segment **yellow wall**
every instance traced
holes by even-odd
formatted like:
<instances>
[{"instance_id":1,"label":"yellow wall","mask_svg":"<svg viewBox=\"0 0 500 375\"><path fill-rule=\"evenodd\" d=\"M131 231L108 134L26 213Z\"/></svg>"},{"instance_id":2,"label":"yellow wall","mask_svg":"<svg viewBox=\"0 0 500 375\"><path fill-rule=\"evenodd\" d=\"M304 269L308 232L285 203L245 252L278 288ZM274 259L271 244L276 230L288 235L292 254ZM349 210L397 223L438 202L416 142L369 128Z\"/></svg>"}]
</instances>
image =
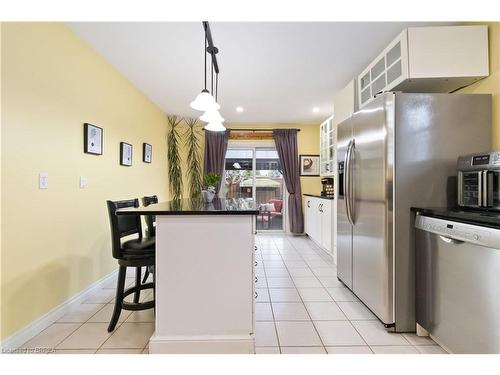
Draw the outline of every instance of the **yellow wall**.
<instances>
[{"instance_id":1,"label":"yellow wall","mask_svg":"<svg viewBox=\"0 0 500 375\"><path fill-rule=\"evenodd\" d=\"M271 123L243 124L239 123L237 124L227 124L227 127L232 129L243 128L259 128L259 127L267 129L280 128L295 128L300 129L297 139L298 145L298 150L299 154L314 154L319 155L319 124L281 124ZM303 194L309 193L310 194L319 194L322 187L320 181L320 177L301 177L301 186Z\"/></svg>"},{"instance_id":2,"label":"yellow wall","mask_svg":"<svg viewBox=\"0 0 500 375\"><path fill-rule=\"evenodd\" d=\"M489 93L493 95L493 113L492 136L492 148L495 150L500 150L500 22L494 22L490 23L486 23L489 27L489 60L490 76L470 86L460 90L460 93Z\"/></svg>"},{"instance_id":3,"label":"yellow wall","mask_svg":"<svg viewBox=\"0 0 500 375\"><path fill-rule=\"evenodd\" d=\"M1 338L5 338L66 300L116 268L116 261L111 257L109 224L105 203L105 199L125 199L155 193L163 200L167 199L166 140L166 119L162 111L151 102L103 59L64 25L59 23L3 23L1 35L2 69L1 73L2 89L2 172L2 219L2 258L1 281L2 303ZM94 123L104 128L104 155L98 156L83 154L83 122ZM119 166L119 141L125 141L134 145L133 167ZM153 164L142 163L142 142L153 144ZM49 190L38 190L38 172L49 172ZM87 176L88 188L79 189L79 175Z\"/></svg>"},{"instance_id":4,"label":"yellow wall","mask_svg":"<svg viewBox=\"0 0 500 375\"><path fill-rule=\"evenodd\" d=\"M2 192L2 166L1 168L2 162L2 146L1 148L2 140L2 107L1 102L2 96L1 92L2 82L1 72L0 75L0 341L3 333L2 324L2 290L1 286L2 258L3 258L2 253L2 232L1 228L2 222L2 214L1 216L2 208L2 198L1 200ZM1 52L2 44L2 22L0 22L0 73L2 70L2 56Z\"/></svg>"}]
</instances>

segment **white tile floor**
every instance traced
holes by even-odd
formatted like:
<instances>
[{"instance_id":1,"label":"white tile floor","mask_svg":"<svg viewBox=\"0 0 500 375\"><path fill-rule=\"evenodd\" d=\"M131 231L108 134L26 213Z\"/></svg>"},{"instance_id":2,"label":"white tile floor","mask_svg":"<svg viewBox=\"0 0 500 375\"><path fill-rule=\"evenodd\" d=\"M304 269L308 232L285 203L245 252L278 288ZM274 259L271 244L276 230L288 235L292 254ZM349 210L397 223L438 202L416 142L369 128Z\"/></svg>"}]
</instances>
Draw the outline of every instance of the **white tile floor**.
<instances>
[{"instance_id":1,"label":"white tile floor","mask_svg":"<svg viewBox=\"0 0 500 375\"><path fill-rule=\"evenodd\" d=\"M331 258L306 237L298 237L275 234L262 234L257 236L256 242L258 247L256 255L258 263L256 273L259 279L257 286L258 296L256 306L256 354L375 354L446 353L430 339L408 334L389 333L370 311L360 302L358 298L338 281L335 266Z\"/></svg>"},{"instance_id":2,"label":"white tile floor","mask_svg":"<svg viewBox=\"0 0 500 375\"><path fill-rule=\"evenodd\" d=\"M307 238L272 234L263 234L256 237L258 249L256 253L258 264L256 271L258 278L257 288L258 296L256 306L256 354L369 354L373 353L394 354L422 353L426 354L445 353L432 340L409 334L388 333L370 311L346 288L336 278L336 268L331 259ZM38 351L50 353L129 353L133 354L148 353L148 341L154 330L154 319L152 310L138 312L122 311L120 320L114 332L108 334L107 327L112 313L116 280L110 280L104 287L31 340L21 347L29 352ZM142 292L141 301L149 300L153 297L151 291ZM134 283L134 277L127 277L127 285Z\"/></svg>"}]
</instances>

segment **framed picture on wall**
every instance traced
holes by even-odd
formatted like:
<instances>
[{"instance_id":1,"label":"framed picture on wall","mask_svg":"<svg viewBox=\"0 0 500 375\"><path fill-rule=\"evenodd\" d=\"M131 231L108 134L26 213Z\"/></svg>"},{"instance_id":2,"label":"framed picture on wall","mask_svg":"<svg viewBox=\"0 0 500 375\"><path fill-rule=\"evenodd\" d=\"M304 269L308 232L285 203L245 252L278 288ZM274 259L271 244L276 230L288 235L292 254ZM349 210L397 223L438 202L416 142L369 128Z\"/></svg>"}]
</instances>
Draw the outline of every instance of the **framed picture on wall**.
<instances>
[{"instance_id":1,"label":"framed picture on wall","mask_svg":"<svg viewBox=\"0 0 500 375\"><path fill-rule=\"evenodd\" d=\"M89 123L84 123L84 152L90 154L98 155L102 155L103 149L103 129L99 127Z\"/></svg>"},{"instance_id":2,"label":"framed picture on wall","mask_svg":"<svg viewBox=\"0 0 500 375\"><path fill-rule=\"evenodd\" d=\"M147 163L151 163L152 159L152 145L147 143L143 143L143 162Z\"/></svg>"},{"instance_id":3,"label":"framed picture on wall","mask_svg":"<svg viewBox=\"0 0 500 375\"><path fill-rule=\"evenodd\" d=\"M300 176L319 176L320 172L320 155L300 155L299 158L300 172Z\"/></svg>"},{"instance_id":4,"label":"framed picture on wall","mask_svg":"<svg viewBox=\"0 0 500 375\"><path fill-rule=\"evenodd\" d=\"M131 166L132 164L132 152L133 146L130 144L124 142L120 142L120 164L126 166Z\"/></svg>"}]
</instances>

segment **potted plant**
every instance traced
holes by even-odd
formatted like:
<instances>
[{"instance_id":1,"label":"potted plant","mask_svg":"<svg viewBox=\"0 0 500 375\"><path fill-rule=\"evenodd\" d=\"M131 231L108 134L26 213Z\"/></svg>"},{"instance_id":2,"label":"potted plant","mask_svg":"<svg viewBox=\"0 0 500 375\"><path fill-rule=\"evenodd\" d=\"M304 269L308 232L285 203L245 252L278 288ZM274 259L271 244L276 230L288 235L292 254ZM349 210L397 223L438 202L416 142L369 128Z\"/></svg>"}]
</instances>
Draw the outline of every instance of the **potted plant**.
<instances>
[{"instance_id":1,"label":"potted plant","mask_svg":"<svg viewBox=\"0 0 500 375\"><path fill-rule=\"evenodd\" d=\"M213 173L209 173L204 176L204 185L206 189L202 191L204 201L207 203L211 203L215 195L216 191L216 186L222 177L218 174Z\"/></svg>"}]
</instances>

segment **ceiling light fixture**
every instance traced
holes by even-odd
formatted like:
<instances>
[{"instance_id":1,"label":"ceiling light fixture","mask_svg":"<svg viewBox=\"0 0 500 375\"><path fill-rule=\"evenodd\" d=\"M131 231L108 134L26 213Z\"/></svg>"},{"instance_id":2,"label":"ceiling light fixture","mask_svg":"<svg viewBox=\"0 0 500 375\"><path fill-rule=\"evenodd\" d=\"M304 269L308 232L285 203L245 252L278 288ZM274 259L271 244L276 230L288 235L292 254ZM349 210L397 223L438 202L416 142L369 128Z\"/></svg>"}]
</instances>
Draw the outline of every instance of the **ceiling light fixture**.
<instances>
[{"instance_id":1,"label":"ceiling light fixture","mask_svg":"<svg viewBox=\"0 0 500 375\"><path fill-rule=\"evenodd\" d=\"M240 106L239 106L237 107L236 108L236 112L241 113L244 111L244 108Z\"/></svg>"},{"instance_id":2,"label":"ceiling light fixture","mask_svg":"<svg viewBox=\"0 0 500 375\"><path fill-rule=\"evenodd\" d=\"M319 111L319 107L315 107L311 110L315 113L318 113Z\"/></svg>"},{"instance_id":3,"label":"ceiling light fixture","mask_svg":"<svg viewBox=\"0 0 500 375\"><path fill-rule=\"evenodd\" d=\"M202 24L204 28L204 88L196 98L190 105L195 110L203 111L205 113L200 116L200 120L209 123L205 126L205 130L212 131L225 131L226 129L222 123L224 122L224 118L219 113L220 106L217 102L218 92L218 87L219 69L216 57L216 55L219 51L217 47L214 46L210 28L208 21L203 21ZM211 60L211 93L207 88L207 53L210 54ZM214 90L214 70L215 72L215 91ZM214 98L213 94L215 92L215 98Z\"/></svg>"}]
</instances>

